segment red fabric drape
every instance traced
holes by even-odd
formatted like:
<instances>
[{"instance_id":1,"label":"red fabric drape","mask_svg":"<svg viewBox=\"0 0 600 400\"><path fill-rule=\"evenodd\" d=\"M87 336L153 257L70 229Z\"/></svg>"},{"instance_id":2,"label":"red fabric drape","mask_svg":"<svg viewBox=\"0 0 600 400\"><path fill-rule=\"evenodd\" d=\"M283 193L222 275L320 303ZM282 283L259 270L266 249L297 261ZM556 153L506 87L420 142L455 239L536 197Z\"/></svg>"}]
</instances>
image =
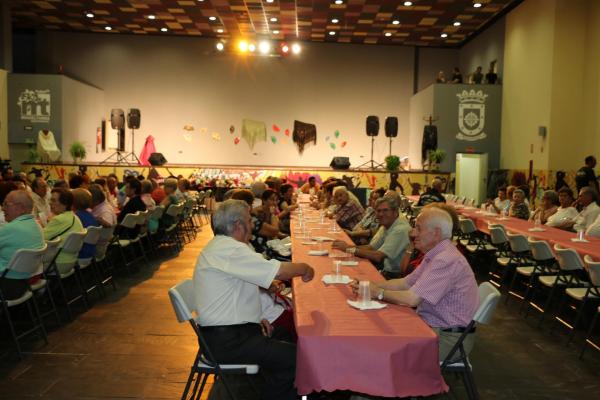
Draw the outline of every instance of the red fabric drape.
<instances>
[{"instance_id":1,"label":"red fabric drape","mask_svg":"<svg viewBox=\"0 0 600 400\"><path fill-rule=\"evenodd\" d=\"M148 135L145 142L144 146L140 154L139 158L141 165L147 166L151 165L150 164L148 160L151 154L156 152L155 146L154 143L154 138L152 135Z\"/></svg>"}]
</instances>

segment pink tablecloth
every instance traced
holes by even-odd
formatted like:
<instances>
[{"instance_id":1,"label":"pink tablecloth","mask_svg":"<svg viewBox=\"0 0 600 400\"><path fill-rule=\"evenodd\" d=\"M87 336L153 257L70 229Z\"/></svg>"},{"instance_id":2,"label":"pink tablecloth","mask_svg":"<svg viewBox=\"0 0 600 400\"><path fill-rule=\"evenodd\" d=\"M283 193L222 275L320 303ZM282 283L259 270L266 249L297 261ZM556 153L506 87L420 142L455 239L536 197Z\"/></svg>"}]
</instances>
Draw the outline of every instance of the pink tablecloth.
<instances>
[{"instance_id":1,"label":"pink tablecloth","mask_svg":"<svg viewBox=\"0 0 600 400\"><path fill-rule=\"evenodd\" d=\"M345 300L354 297L347 285L325 285L321 280L322 276L332 272L333 258L325 256L309 256L308 251L314 248L301 243L307 239L299 239L294 221L292 225L292 240L293 262L308 262L316 271L315 278L310 282L306 283L297 278L292 282L295 307L295 320L298 336L296 385L300 394L322 391L348 390L373 395L393 397L425 396L446 391L447 387L439 370L437 336L411 308L391 305L381 310L360 311L350 307ZM342 267L342 273L356 279L377 281L383 279L370 263L363 260L356 266ZM343 232L335 234L328 232L329 227L313 222L309 226L323 228L310 234L349 240ZM330 241L323 247L331 249Z\"/></svg>"}]
</instances>

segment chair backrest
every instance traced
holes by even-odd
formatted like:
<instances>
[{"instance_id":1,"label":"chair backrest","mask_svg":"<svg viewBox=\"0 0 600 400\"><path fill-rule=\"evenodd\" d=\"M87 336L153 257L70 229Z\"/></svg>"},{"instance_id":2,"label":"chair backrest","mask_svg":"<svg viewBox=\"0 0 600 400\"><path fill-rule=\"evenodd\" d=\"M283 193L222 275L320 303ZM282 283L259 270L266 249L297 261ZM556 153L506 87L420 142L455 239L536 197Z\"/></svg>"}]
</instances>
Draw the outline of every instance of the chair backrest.
<instances>
[{"instance_id":1,"label":"chair backrest","mask_svg":"<svg viewBox=\"0 0 600 400\"><path fill-rule=\"evenodd\" d=\"M474 223L471 219L465 218L460 218L459 221L460 228L463 234L469 234L473 233L477 231L477 229Z\"/></svg>"},{"instance_id":2,"label":"chair backrest","mask_svg":"<svg viewBox=\"0 0 600 400\"><path fill-rule=\"evenodd\" d=\"M97 245L98 242L100 238L102 230L102 226L90 226L87 228L87 232L83 240L83 243L93 245Z\"/></svg>"},{"instance_id":3,"label":"chair backrest","mask_svg":"<svg viewBox=\"0 0 600 400\"><path fill-rule=\"evenodd\" d=\"M528 239L524 235L518 234L507 233L507 237L512 251L516 253L520 253L525 252L530 250Z\"/></svg>"},{"instance_id":4,"label":"chair backrest","mask_svg":"<svg viewBox=\"0 0 600 400\"><path fill-rule=\"evenodd\" d=\"M177 318L179 322L186 322L193 318L193 312L195 311L193 289L193 282L190 278L186 280L182 281L173 287L169 289L168 293Z\"/></svg>"},{"instance_id":5,"label":"chair backrest","mask_svg":"<svg viewBox=\"0 0 600 400\"><path fill-rule=\"evenodd\" d=\"M575 250L567 248L563 248L557 244L554 247L556 254L556 258L559 264L560 269L567 271L581 270L584 266L582 261L579 255Z\"/></svg>"},{"instance_id":6,"label":"chair backrest","mask_svg":"<svg viewBox=\"0 0 600 400\"><path fill-rule=\"evenodd\" d=\"M131 229L135 228L137 224L137 220L139 215L139 211L137 212L132 214L132 213L127 214L123 219L120 224L122 226L126 228Z\"/></svg>"},{"instance_id":7,"label":"chair backrest","mask_svg":"<svg viewBox=\"0 0 600 400\"><path fill-rule=\"evenodd\" d=\"M490 226L490 233L491 243L494 245L500 245L508 242L508 238L506 233L505 230L497 226Z\"/></svg>"},{"instance_id":8,"label":"chair backrest","mask_svg":"<svg viewBox=\"0 0 600 400\"><path fill-rule=\"evenodd\" d=\"M96 259L101 259L105 255L111 240L112 240L114 234L115 226L111 226L107 227L101 227L100 237L96 245L96 251L95 255Z\"/></svg>"},{"instance_id":9,"label":"chair backrest","mask_svg":"<svg viewBox=\"0 0 600 400\"><path fill-rule=\"evenodd\" d=\"M13 255L6 268L8 270L28 274L31 276L40 275L43 271L43 256L47 249L47 245L44 243L43 247L39 249L20 249Z\"/></svg>"},{"instance_id":10,"label":"chair backrest","mask_svg":"<svg viewBox=\"0 0 600 400\"><path fill-rule=\"evenodd\" d=\"M137 223L138 225L142 225L146 224L146 223L150 217L151 212L150 210L146 210L144 211L140 211L137 218Z\"/></svg>"},{"instance_id":11,"label":"chair backrest","mask_svg":"<svg viewBox=\"0 0 600 400\"><path fill-rule=\"evenodd\" d=\"M156 207L155 207L150 216L150 218L157 220L161 218L163 216L165 209L165 207L161 205Z\"/></svg>"},{"instance_id":12,"label":"chair backrest","mask_svg":"<svg viewBox=\"0 0 600 400\"><path fill-rule=\"evenodd\" d=\"M530 236L528 240L533 258L537 261L545 261L554 259L554 256L549 245L546 241L542 240L536 240L531 237Z\"/></svg>"},{"instance_id":13,"label":"chair backrest","mask_svg":"<svg viewBox=\"0 0 600 400\"><path fill-rule=\"evenodd\" d=\"M175 204L171 204L167 210L166 209L166 214L173 217L176 217L180 215L183 208L183 206Z\"/></svg>"},{"instance_id":14,"label":"chair backrest","mask_svg":"<svg viewBox=\"0 0 600 400\"><path fill-rule=\"evenodd\" d=\"M62 252L65 252L73 254L78 254L84 242L84 239L87 233L87 230L80 232L75 232L68 234L62 245Z\"/></svg>"},{"instance_id":15,"label":"chair backrest","mask_svg":"<svg viewBox=\"0 0 600 400\"><path fill-rule=\"evenodd\" d=\"M489 282L484 282L479 285L479 306L477 310L473 319L478 323L483 324L487 324L491 319L501 296L499 292L496 287Z\"/></svg>"},{"instance_id":16,"label":"chair backrest","mask_svg":"<svg viewBox=\"0 0 600 400\"><path fill-rule=\"evenodd\" d=\"M44 254L42 259L45 270L50 266L52 262L61 250L60 245L61 240L59 236L56 239L50 240L45 241L47 248Z\"/></svg>"},{"instance_id":17,"label":"chair backrest","mask_svg":"<svg viewBox=\"0 0 600 400\"><path fill-rule=\"evenodd\" d=\"M595 261L588 255L587 254L584 258L585 263L586 263L588 268L587 269L590 279L590 280L594 286L600 287L600 263L599 261Z\"/></svg>"}]
</instances>

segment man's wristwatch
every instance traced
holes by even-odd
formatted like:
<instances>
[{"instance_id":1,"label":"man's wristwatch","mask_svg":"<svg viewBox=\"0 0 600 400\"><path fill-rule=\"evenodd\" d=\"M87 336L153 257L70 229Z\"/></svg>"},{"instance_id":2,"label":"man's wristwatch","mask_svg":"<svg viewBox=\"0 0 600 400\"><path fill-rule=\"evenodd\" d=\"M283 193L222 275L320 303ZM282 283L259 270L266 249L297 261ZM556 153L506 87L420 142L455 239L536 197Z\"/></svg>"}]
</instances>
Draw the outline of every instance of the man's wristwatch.
<instances>
[{"instance_id":1,"label":"man's wristwatch","mask_svg":"<svg viewBox=\"0 0 600 400\"><path fill-rule=\"evenodd\" d=\"M356 253L357 249L356 247L347 247L345 251L350 254L354 255Z\"/></svg>"},{"instance_id":2,"label":"man's wristwatch","mask_svg":"<svg viewBox=\"0 0 600 400\"><path fill-rule=\"evenodd\" d=\"M378 295L377 294L377 299L381 301L384 299L384 291L385 291L382 287L381 289Z\"/></svg>"}]
</instances>

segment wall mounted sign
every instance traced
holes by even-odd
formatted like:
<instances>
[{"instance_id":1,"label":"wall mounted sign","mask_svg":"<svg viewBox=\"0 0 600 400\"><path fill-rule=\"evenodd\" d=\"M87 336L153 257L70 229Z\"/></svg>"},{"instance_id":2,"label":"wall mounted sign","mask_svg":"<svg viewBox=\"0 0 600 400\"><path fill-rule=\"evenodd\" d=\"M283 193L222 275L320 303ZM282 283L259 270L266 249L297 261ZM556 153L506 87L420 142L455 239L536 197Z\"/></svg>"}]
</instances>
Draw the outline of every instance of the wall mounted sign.
<instances>
[{"instance_id":1,"label":"wall mounted sign","mask_svg":"<svg viewBox=\"0 0 600 400\"><path fill-rule=\"evenodd\" d=\"M458 120L459 132L456 137L458 140L473 141L481 140L487 137L486 133L483 131L485 127L485 101L488 95L484 94L482 90L476 91L472 89L471 91L464 90L460 93L456 94L459 100L458 111Z\"/></svg>"},{"instance_id":2,"label":"wall mounted sign","mask_svg":"<svg viewBox=\"0 0 600 400\"><path fill-rule=\"evenodd\" d=\"M37 123L47 123L50 121L51 113L51 99L50 90L31 90L25 89L19 96L17 104L20 108L20 116L21 120L26 120Z\"/></svg>"}]
</instances>

